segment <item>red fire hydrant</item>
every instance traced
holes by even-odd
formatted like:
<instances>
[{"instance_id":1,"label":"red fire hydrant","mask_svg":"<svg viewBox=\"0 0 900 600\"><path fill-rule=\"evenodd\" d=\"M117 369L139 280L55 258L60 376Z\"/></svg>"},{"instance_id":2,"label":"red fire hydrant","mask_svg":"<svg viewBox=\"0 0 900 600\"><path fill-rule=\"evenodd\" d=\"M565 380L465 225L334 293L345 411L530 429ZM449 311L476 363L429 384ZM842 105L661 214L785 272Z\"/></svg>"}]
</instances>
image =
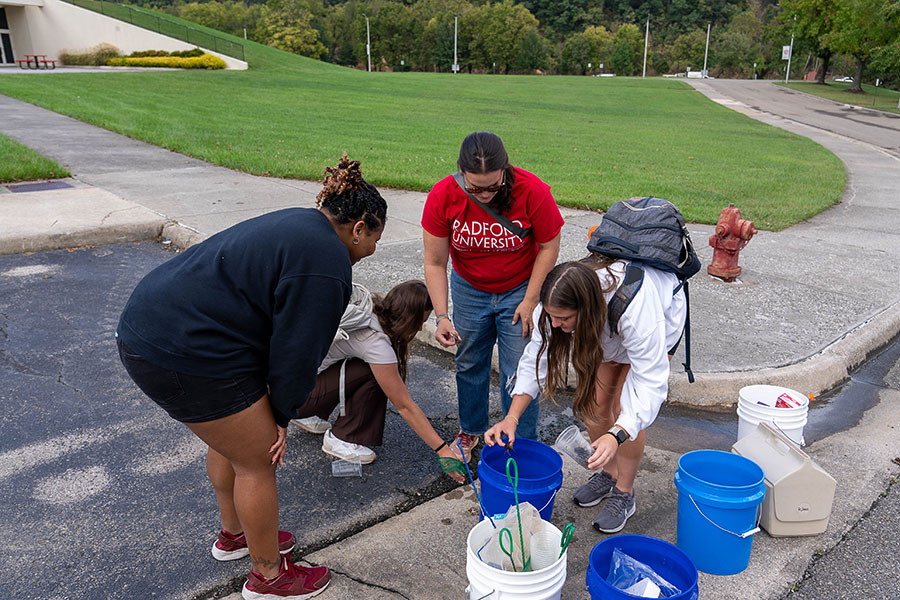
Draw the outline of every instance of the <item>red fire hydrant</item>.
<instances>
[{"instance_id":1,"label":"red fire hydrant","mask_svg":"<svg viewBox=\"0 0 900 600\"><path fill-rule=\"evenodd\" d=\"M715 232L709 239L709 245L714 248L713 257L707 269L710 275L721 278L727 282L733 281L741 274L741 268L738 264L738 255L757 231L751 221L742 219L740 209L734 207L733 203L723 209L718 219Z\"/></svg>"}]
</instances>

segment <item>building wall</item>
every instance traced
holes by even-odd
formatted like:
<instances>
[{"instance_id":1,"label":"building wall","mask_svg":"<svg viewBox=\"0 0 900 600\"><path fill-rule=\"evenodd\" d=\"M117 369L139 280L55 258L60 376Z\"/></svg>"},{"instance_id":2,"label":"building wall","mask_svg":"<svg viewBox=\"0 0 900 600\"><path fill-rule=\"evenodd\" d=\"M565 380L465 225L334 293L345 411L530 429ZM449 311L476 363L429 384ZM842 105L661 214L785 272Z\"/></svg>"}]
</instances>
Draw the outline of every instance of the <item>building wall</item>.
<instances>
[{"instance_id":1,"label":"building wall","mask_svg":"<svg viewBox=\"0 0 900 600\"><path fill-rule=\"evenodd\" d=\"M105 42L117 47L123 54L150 49L172 51L193 49L194 45L172 38L57 0L44 0L43 6L7 6L7 14L16 59L25 54L45 54L51 59L58 59L62 51L77 52L88 49ZM221 58L226 62L226 69L247 70L247 62L203 48L208 52Z\"/></svg>"}]
</instances>

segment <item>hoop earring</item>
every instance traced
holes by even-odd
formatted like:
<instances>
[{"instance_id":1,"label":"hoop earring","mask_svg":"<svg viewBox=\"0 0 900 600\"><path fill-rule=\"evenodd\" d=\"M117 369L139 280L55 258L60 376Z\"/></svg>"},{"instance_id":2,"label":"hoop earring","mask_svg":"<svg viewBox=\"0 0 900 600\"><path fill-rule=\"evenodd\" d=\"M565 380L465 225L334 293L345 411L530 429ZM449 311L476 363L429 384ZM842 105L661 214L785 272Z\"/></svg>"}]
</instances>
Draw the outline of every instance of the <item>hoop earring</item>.
<instances>
[{"instance_id":1,"label":"hoop earring","mask_svg":"<svg viewBox=\"0 0 900 600\"><path fill-rule=\"evenodd\" d=\"M358 237L352 240L352 242L354 245L358 245L360 240L359 239Z\"/></svg>"}]
</instances>

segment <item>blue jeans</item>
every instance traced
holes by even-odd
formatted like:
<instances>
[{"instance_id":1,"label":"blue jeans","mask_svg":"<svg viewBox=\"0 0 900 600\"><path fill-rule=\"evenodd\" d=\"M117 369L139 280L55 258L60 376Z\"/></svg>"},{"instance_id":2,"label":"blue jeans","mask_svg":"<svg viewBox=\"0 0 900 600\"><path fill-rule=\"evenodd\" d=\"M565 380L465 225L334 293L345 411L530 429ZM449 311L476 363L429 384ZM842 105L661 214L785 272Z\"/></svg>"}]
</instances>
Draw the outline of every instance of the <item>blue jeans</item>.
<instances>
[{"instance_id":1,"label":"blue jeans","mask_svg":"<svg viewBox=\"0 0 900 600\"><path fill-rule=\"evenodd\" d=\"M466 434L481 435L490 427L489 414L491 363L493 347L496 341L498 346L501 404L504 416L508 411L512 400L506 385L515 376L519 359L531 337L522 337L522 321L512 324L515 310L524 298L528 281L504 293L489 293L474 288L453 270L450 280L453 305L453 324L462 339L455 355L460 427ZM517 436L536 439L539 413L539 398L535 398L518 421Z\"/></svg>"}]
</instances>

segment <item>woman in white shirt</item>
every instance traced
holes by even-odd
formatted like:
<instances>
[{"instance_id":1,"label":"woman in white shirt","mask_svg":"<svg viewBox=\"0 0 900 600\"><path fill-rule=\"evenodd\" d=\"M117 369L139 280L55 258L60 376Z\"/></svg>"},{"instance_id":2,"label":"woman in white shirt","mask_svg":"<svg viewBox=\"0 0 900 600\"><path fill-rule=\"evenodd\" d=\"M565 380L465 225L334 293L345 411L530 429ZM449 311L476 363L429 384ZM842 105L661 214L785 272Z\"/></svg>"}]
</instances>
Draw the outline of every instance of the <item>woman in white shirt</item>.
<instances>
[{"instance_id":1,"label":"woman in white shirt","mask_svg":"<svg viewBox=\"0 0 900 600\"><path fill-rule=\"evenodd\" d=\"M409 344L432 312L432 305L425 283L417 280L402 283L394 287L383 297L372 294L371 315L368 324L347 332L347 339L336 338L319 368L316 385L292 422L308 432L324 434L322 452L346 460L367 465L376 459L376 454L368 446L381 446L385 426L386 404L389 398L403 418L426 444L440 457L462 459L458 448L449 446L435 431L424 413L411 397L405 384ZM343 407L333 426L327 419L341 402L342 378L344 395ZM448 473L458 481L462 481L461 473Z\"/></svg>"},{"instance_id":2,"label":"woman in white shirt","mask_svg":"<svg viewBox=\"0 0 900 600\"><path fill-rule=\"evenodd\" d=\"M514 440L518 417L540 391L542 398L553 398L554 392L564 387L569 357L579 379L573 410L585 423L595 451L587 463L591 470L601 469L574 493L574 501L581 506L594 506L609 497L593 521L594 528L606 533L619 532L635 510L634 481L644 450L646 430L655 419L668 391L669 362L680 341L687 313L684 294L675 275L642 265L643 280L619 319L615 332L611 331L607 316L608 303L626 277L630 262L594 254L583 261L562 263L549 273L541 289L541 302L534 311L534 322L538 324L519 363L511 408L505 418L493 426L485 435L486 443L499 443L502 435Z\"/></svg>"}]
</instances>

